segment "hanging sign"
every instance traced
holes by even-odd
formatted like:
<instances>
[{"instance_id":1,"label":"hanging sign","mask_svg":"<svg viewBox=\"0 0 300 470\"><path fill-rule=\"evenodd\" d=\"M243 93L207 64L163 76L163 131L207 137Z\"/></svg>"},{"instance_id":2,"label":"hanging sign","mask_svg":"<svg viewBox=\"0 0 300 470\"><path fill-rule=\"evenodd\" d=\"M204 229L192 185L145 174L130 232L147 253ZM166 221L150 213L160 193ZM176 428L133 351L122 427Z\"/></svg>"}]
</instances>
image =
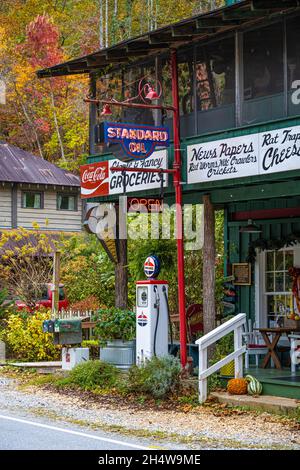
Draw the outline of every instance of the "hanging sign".
<instances>
[{"instance_id":1,"label":"hanging sign","mask_svg":"<svg viewBox=\"0 0 300 470\"><path fill-rule=\"evenodd\" d=\"M259 133L246 135L214 141L190 145L187 148L187 178L189 184L236 178L259 175L265 175L285 171L295 170L300 168L300 125L287 128L283 128L272 131L266 131Z\"/></svg>"},{"instance_id":2,"label":"hanging sign","mask_svg":"<svg viewBox=\"0 0 300 470\"><path fill-rule=\"evenodd\" d=\"M233 285L246 285L248 286L251 285L251 264L249 263L233 263L232 266L232 273L234 277Z\"/></svg>"},{"instance_id":3,"label":"hanging sign","mask_svg":"<svg viewBox=\"0 0 300 470\"><path fill-rule=\"evenodd\" d=\"M160 146L165 147L169 147L169 132L168 128L164 127L130 124L108 122L104 122L104 143L120 144L125 154L132 159L145 159L152 155L156 147Z\"/></svg>"},{"instance_id":4,"label":"hanging sign","mask_svg":"<svg viewBox=\"0 0 300 470\"><path fill-rule=\"evenodd\" d=\"M126 174L116 171L112 171L112 168L117 167L133 168L137 170L140 168L164 169L168 168L167 150L161 150L156 152L146 160L131 161L126 163L116 159L99 162L87 165L81 166L80 170L81 178L81 198L92 198L100 196L123 194L124 190L124 177L125 179L126 193L156 189L161 188L161 177L159 173L145 173L137 171L125 173ZM163 175L164 180L163 184L164 188L168 186L168 174Z\"/></svg>"}]
</instances>

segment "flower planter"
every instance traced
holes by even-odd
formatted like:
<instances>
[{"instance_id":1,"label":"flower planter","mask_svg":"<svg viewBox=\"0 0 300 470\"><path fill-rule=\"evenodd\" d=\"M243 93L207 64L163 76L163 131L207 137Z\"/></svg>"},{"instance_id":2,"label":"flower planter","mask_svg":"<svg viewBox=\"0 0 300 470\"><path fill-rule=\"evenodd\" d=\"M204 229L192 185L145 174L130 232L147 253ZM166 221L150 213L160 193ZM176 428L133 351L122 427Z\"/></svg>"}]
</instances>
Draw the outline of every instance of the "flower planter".
<instances>
[{"instance_id":1,"label":"flower planter","mask_svg":"<svg viewBox=\"0 0 300 470\"><path fill-rule=\"evenodd\" d=\"M101 360L114 365L118 368L126 370L130 368L135 362L135 340L131 341L115 340L111 340L113 341L108 341L105 347L100 347L100 358Z\"/></svg>"}]
</instances>

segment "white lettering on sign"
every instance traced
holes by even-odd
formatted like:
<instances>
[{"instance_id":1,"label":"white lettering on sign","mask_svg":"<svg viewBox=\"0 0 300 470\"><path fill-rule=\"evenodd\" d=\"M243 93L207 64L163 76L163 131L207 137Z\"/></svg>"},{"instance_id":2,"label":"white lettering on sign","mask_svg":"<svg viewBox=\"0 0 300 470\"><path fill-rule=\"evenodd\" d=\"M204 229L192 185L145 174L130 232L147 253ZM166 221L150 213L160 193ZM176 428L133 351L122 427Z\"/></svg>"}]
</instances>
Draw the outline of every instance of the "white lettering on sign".
<instances>
[{"instance_id":1,"label":"white lettering on sign","mask_svg":"<svg viewBox=\"0 0 300 470\"><path fill-rule=\"evenodd\" d=\"M136 160L125 163L117 159L109 161L109 194L123 194L123 181L124 177L122 172L116 171L112 171L112 168L116 167L125 166L128 168L140 169L139 168L168 169L167 158L167 150L153 152L152 156L144 160ZM159 173L146 173L137 171L135 172L131 172L125 173L126 193L141 191L151 189L161 188L161 178ZM163 173L164 181L164 187L168 187L168 175Z\"/></svg>"},{"instance_id":2,"label":"white lettering on sign","mask_svg":"<svg viewBox=\"0 0 300 470\"><path fill-rule=\"evenodd\" d=\"M90 182L101 181L106 179L106 175L105 168L103 167L98 167L93 171L91 171L85 170L82 175L82 181L83 183Z\"/></svg>"},{"instance_id":3,"label":"white lettering on sign","mask_svg":"<svg viewBox=\"0 0 300 470\"><path fill-rule=\"evenodd\" d=\"M191 145L187 147L187 179L189 184L211 181L250 176L300 169L300 126L286 128L254 134L230 138L228 139Z\"/></svg>"}]
</instances>

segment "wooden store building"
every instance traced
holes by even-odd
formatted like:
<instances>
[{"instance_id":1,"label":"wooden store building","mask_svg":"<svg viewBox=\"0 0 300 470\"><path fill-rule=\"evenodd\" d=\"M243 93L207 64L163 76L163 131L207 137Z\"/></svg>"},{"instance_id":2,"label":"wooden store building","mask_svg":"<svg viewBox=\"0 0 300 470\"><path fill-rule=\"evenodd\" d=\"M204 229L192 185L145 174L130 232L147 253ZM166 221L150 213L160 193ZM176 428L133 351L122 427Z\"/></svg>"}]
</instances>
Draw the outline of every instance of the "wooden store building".
<instances>
[{"instance_id":1,"label":"wooden store building","mask_svg":"<svg viewBox=\"0 0 300 470\"><path fill-rule=\"evenodd\" d=\"M225 268L227 277L235 273L235 297L232 301L235 313L245 312L254 325L260 329L287 328L297 324L300 302L300 277L300 6L297 0L247 0L238 2L229 2L225 7L195 16L90 54L38 72L40 78L84 73L90 76L90 97L95 98L114 97L119 100L135 96L138 77L153 76L160 81L162 89L160 101L166 105L171 104L172 93L169 63L171 49L177 53L183 193L183 203L201 203L203 195L209 195L214 208L225 210ZM289 344L286 334L279 334L276 357L270 357L269 368L261 369L258 374L266 384L267 393L300 397L300 373L292 375L284 353ZM172 140L172 114L168 111L114 108L109 120L169 126ZM99 139L99 124L105 117L95 102L90 103L90 163L109 160L113 162L115 158ZM147 189L137 187L134 181L128 191L133 195L154 196L160 194L160 183L154 179ZM90 202L115 201L122 188L118 192L114 178L106 195L96 198L91 197ZM157 154L165 168L173 168L173 155L172 146L167 150L159 150ZM163 194L167 201L175 201L171 174Z\"/></svg>"}]
</instances>

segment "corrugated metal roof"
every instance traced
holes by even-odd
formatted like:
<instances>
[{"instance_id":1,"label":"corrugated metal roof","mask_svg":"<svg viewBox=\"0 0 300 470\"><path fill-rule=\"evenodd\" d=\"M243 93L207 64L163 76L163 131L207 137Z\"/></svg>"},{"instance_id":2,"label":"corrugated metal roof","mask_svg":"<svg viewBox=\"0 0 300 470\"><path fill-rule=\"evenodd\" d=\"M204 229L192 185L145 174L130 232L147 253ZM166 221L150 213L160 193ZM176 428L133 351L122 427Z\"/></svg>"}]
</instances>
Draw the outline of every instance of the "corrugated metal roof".
<instances>
[{"instance_id":1,"label":"corrugated metal roof","mask_svg":"<svg viewBox=\"0 0 300 470\"><path fill-rule=\"evenodd\" d=\"M14 146L8 144L4 142L0 142L0 181L3 182L26 183L48 185L71 186L80 187L80 181L79 177L68 171L64 170L53 164L39 157Z\"/></svg>"}]
</instances>

